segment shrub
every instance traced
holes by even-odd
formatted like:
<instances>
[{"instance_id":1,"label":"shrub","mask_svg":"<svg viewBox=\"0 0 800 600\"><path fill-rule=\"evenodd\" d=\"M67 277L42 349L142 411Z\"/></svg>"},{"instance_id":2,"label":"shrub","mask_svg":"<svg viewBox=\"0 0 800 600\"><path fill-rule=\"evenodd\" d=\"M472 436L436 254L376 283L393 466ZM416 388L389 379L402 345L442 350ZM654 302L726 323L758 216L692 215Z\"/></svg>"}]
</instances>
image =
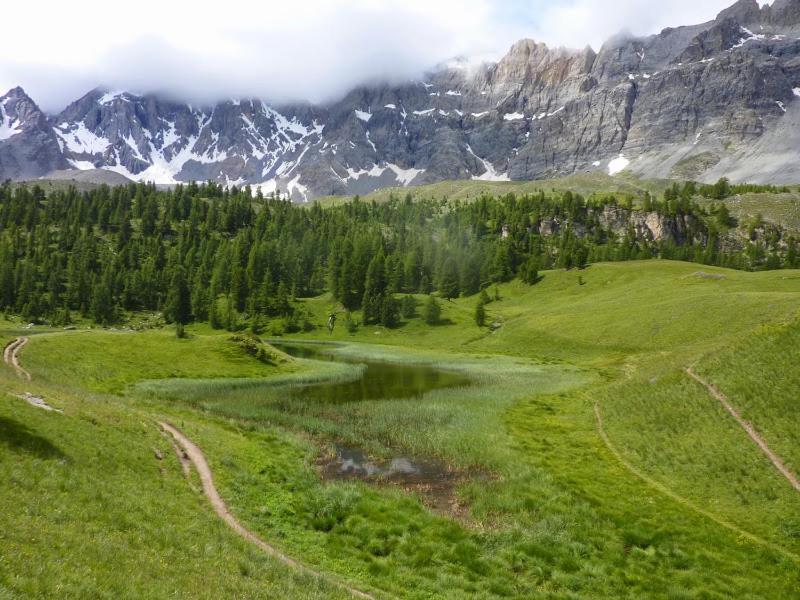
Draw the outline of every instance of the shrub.
<instances>
[{"instance_id":1,"label":"shrub","mask_svg":"<svg viewBox=\"0 0 800 600\"><path fill-rule=\"evenodd\" d=\"M402 298L401 303L401 314L404 319L410 319L416 317L417 302L416 298L412 295L407 295Z\"/></svg>"},{"instance_id":2,"label":"shrub","mask_svg":"<svg viewBox=\"0 0 800 600\"><path fill-rule=\"evenodd\" d=\"M230 337L229 340L234 343L247 354L266 364L275 365L277 358L276 354L272 352L259 340L249 336L237 334Z\"/></svg>"},{"instance_id":3,"label":"shrub","mask_svg":"<svg viewBox=\"0 0 800 600\"><path fill-rule=\"evenodd\" d=\"M435 325L440 322L442 309L435 297L431 294L426 301L424 309L424 320L429 325Z\"/></svg>"}]
</instances>

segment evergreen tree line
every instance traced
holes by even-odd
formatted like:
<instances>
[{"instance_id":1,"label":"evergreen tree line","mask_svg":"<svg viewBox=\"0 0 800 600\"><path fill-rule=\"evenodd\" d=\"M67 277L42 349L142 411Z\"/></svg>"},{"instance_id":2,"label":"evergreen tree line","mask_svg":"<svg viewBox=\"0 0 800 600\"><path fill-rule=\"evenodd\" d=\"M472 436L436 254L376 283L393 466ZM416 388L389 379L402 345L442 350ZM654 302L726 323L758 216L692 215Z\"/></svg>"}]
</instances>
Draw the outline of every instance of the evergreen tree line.
<instances>
[{"instance_id":1,"label":"evergreen tree line","mask_svg":"<svg viewBox=\"0 0 800 600\"><path fill-rule=\"evenodd\" d=\"M663 199L645 198L646 210L674 220L683 242L651 241L633 226L631 202L609 197L587 200L572 192L482 198L468 203L393 198L382 204L354 200L338 207L304 206L210 183L179 186L166 191L149 184L135 184L80 193L73 188L45 195L40 188L0 186L0 309L30 319L65 325L78 315L104 325L122 321L135 311L161 311L170 322L205 321L218 328L236 329L243 321L260 328L277 321L286 332L312 326L293 299L329 293L346 312L362 310L364 322L392 326L416 312L412 294L436 294L445 300L478 293L492 284L518 278L535 285L542 269L581 268L594 261L618 261L659 257L748 269L798 267L796 241L781 234L749 241L743 251L727 249L724 234L731 218L719 205L706 210L693 202L687 189L670 189ZM622 234L613 232L602 215L610 208L627 215L631 224Z\"/></svg>"},{"instance_id":2,"label":"evergreen tree line","mask_svg":"<svg viewBox=\"0 0 800 600\"><path fill-rule=\"evenodd\" d=\"M715 184L697 186L693 183L689 183L692 187L700 195L706 198L721 200L732 196L750 193L790 193L791 189L787 186L780 186L757 184L731 184L729 180L723 177L718 180Z\"/></svg>"}]
</instances>

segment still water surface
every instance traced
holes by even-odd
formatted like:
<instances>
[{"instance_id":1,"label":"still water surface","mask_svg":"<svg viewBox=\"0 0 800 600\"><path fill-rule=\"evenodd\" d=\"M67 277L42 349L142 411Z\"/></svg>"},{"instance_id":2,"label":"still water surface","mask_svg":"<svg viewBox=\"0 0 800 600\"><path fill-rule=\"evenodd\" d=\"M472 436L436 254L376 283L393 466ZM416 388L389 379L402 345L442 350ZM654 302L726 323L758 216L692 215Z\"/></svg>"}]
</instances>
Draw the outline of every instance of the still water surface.
<instances>
[{"instance_id":1,"label":"still water surface","mask_svg":"<svg viewBox=\"0 0 800 600\"><path fill-rule=\"evenodd\" d=\"M432 390L468 386L471 382L465 375L441 370L429 366L387 362L358 358L341 357L328 351L331 346L322 344L272 343L275 347L294 357L308 359L344 362L364 365L365 369L359 379L352 381L316 384L291 389L287 392L289 396L299 399L330 403L340 403L370 400L414 398L419 397ZM323 479L330 480L357 479L386 481L424 491L433 496L435 504L449 501L457 475L450 467L434 459L419 459L399 454L388 460L373 460L359 448L351 445L334 444L334 454L324 458L318 463Z\"/></svg>"},{"instance_id":2,"label":"still water surface","mask_svg":"<svg viewBox=\"0 0 800 600\"><path fill-rule=\"evenodd\" d=\"M419 397L432 390L466 386L471 382L465 375L441 370L430 366L376 361L360 358L344 358L325 350L331 347L322 344L272 343L275 347L294 357L365 365L365 369L361 377L353 381L317 384L292 389L290 395L294 397L331 403L354 402L368 400L410 398Z\"/></svg>"}]
</instances>

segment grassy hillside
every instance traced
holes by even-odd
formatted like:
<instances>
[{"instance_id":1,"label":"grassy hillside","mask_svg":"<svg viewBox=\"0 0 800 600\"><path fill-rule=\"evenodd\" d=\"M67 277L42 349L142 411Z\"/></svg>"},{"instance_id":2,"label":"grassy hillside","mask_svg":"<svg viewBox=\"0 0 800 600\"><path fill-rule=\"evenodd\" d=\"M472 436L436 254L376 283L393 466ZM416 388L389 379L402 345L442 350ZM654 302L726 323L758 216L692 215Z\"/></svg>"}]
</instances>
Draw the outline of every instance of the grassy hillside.
<instances>
[{"instance_id":1,"label":"grassy hillside","mask_svg":"<svg viewBox=\"0 0 800 600\"><path fill-rule=\"evenodd\" d=\"M760 215L769 223L782 226L794 232L800 231L800 193L794 192L776 194L752 193L735 196L726 200L726 204L734 216L741 220L747 220Z\"/></svg>"},{"instance_id":2,"label":"grassy hillside","mask_svg":"<svg viewBox=\"0 0 800 600\"><path fill-rule=\"evenodd\" d=\"M497 286L501 300L487 304L488 322L500 326L495 330L474 326L474 313L478 297L456 299L451 302L442 301L442 324L430 328L421 318L413 319L393 330L377 327L362 327L352 336L340 325L329 338L335 340L351 339L373 343L413 345L451 351L477 351L528 356L541 359L616 366L647 353L679 352L689 361L707 348L718 346L751 330L759 324L792 319L799 307L800 273L792 271L750 273L669 261L645 261L599 264L584 270L543 272L541 281L533 287L516 281ZM303 301L322 325L335 304L327 296Z\"/></svg>"},{"instance_id":3,"label":"grassy hillside","mask_svg":"<svg viewBox=\"0 0 800 600\"><path fill-rule=\"evenodd\" d=\"M40 411L9 395L0 405L5 451L0 461L0 502L12 509L0 517L1 595L59 595L79 595L152 596L165 589L179 596L336 597L336 588L296 576L236 539L184 479L169 443L152 424L163 417L172 420L205 450L222 494L244 525L321 570L386 594L405 597L690 598L788 598L800 587L800 508L796 493L707 390L684 374L689 365L721 389L793 469L798 470L797 356L800 271L748 273L674 262L651 261L595 265L583 271L547 271L538 285L502 284L487 309L492 329L473 322L477 296L444 302L441 323L430 327L418 315L394 329L361 325L351 334L340 321L331 335L321 328L335 304L326 296L301 301L320 329L294 337L339 342L339 356L434 366L470 376L473 385L427 392L423 397L330 403L294 393L310 382L353 380L357 366L277 357L274 365L258 362L227 334L196 326L187 340L176 340L171 332L72 332L37 335L23 352L23 363L35 376L30 385L2 368L2 384L11 394L31 390L65 411L63 415ZM315 464L335 443L359 446L375 459L402 456L443 462L459 477L451 498L434 509L421 489L320 480Z\"/></svg>"},{"instance_id":4,"label":"grassy hillside","mask_svg":"<svg viewBox=\"0 0 800 600\"><path fill-rule=\"evenodd\" d=\"M147 598L293 597L308 598L350 597L327 585L297 574L258 551L228 530L211 512L205 499L196 493L198 482L185 482L172 445L156 427L156 418L168 418L187 428L195 416L144 412L115 398L44 381L23 382L7 366L0 369L0 506L0 597ZM41 396L64 413L46 412L30 406L15 396L27 391ZM214 432L223 448L234 435L225 424L205 418L204 427ZM152 361L172 360L176 357L160 353L158 344L127 344L127 350L142 351L148 346ZM66 336L74 351L91 352L92 341L103 336ZM35 348L40 341L43 349L53 348L44 338L34 340L25 356L33 365L41 354ZM222 358L217 357L218 369L226 366ZM139 366L146 372L146 361Z\"/></svg>"},{"instance_id":5,"label":"grassy hillside","mask_svg":"<svg viewBox=\"0 0 800 600\"><path fill-rule=\"evenodd\" d=\"M581 173L560 178L521 182L489 182L464 180L443 182L419 186L386 188L373 192L363 197L365 201L385 202L392 196L403 198L408 194L417 199L445 199L465 201L473 200L485 194L499 196L510 193L523 194L543 191L571 191L586 196L609 193L636 198L643 197L646 191L654 195L661 195L672 182L665 180L642 180L625 174L612 177L601 173ZM323 206L333 206L349 201L351 197L322 197L314 200Z\"/></svg>"},{"instance_id":6,"label":"grassy hillside","mask_svg":"<svg viewBox=\"0 0 800 600\"><path fill-rule=\"evenodd\" d=\"M727 395L736 399L736 404L745 419L758 425L759 430L769 439L777 451L795 473L800 472L800 404L797 392L800 387L800 370L796 367L800 361L800 322L794 321L785 324L765 325L734 345L710 356L700 363L698 370L717 385Z\"/></svg>"},{"instance_id":7,"label":"grassy hillside","mask_svg":"<svg viewBox=\"0 0 800 600\"><path fill-rule=\"evenodd\" d=\"M232 339L233 335L223 335L201 327L194 330L190 339L177 339L173 329L156 330L139 333L90 330L37 335L31 345L37 349L26 356L26 365L45 380L87 387L94 391L122 393L128 385L146 379L189 378L262 378L296 370L296 366L284 355L273 349L274 360L269 364L255 360L245 350L242 344Z\"/></svg>"}]
</instances>

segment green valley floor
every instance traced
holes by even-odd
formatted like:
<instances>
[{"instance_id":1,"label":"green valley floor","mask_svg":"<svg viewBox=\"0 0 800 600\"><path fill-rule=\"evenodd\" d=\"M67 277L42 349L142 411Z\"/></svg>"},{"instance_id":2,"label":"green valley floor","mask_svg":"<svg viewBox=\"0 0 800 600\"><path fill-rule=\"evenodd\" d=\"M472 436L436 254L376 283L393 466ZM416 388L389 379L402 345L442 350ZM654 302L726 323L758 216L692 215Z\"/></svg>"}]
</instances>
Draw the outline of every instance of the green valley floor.
<instances>
[{"instance_id":1,"label":"green valley floor","mask_svg":"<svg viewBox=\"0 0 800 600\"><path fill-rule=\"evenodd\" d=\"M478 297L444 301L441 323L431 326L417 315L395 329L337 326L330 335L323 325L335 305L328 296L300 300L319 327L292 339L328 343L329 359L289 357L278 342L260 361L239 336L196 325L183 340L170 331L52 330L7 322L0 336L5 347L23 336L29 341L15 353L30 380L9 361L0 371L0 597L197 598L243 597L346 598L357 592L377 598L793 598L800 587L800 494L787 475L800 476L800 319L800 271L748 273L674 262L651 261L594 265L582 271L551 271L537 285L501 284L486 309L492 327L478 328L473 321ZM466 382L408 398L396 393L329 400L307 391L320 383L343 385L361 380L360 360L439 370ZM321 478L327 459L343 446L357 448L379 465L400 457L440 464L449 484L436 490L387 482ZM198 473L186 462L183 447L158 424L167 423L202 450L220 497L240 527L305 567L299 569L241 536L213 511Z\"/></svg>"}]
</instances>

